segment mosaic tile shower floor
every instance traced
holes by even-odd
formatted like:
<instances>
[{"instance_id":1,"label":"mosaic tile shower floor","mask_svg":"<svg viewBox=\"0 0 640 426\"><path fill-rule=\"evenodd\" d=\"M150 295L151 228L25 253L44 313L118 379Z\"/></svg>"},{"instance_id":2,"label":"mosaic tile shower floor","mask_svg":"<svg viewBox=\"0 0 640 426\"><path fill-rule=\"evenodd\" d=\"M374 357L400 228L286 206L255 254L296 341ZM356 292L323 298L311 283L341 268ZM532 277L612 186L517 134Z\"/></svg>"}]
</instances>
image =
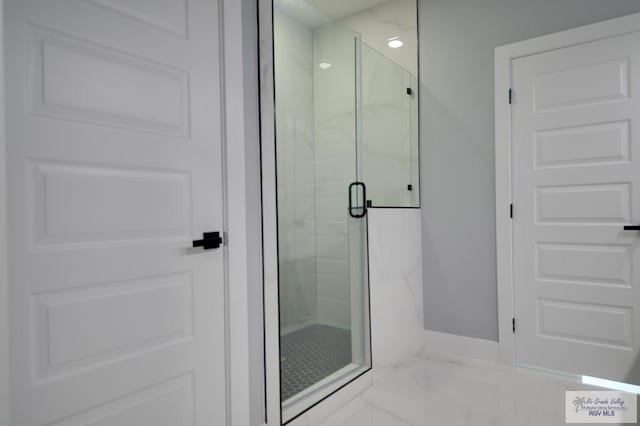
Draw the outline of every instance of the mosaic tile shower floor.
<instances>
[{"instance_id":1,"label":"mosaic tile shower floor","mask_svg":"<svg viewBox=\"0 0 640 426\"><path fill-rule=\"evenodd\" d=\"M314 324L281 337L281 396L284 401L351 363L352 358L351 349L351 335L350 331L329 326Z\"/></svg>"}]
</instances>

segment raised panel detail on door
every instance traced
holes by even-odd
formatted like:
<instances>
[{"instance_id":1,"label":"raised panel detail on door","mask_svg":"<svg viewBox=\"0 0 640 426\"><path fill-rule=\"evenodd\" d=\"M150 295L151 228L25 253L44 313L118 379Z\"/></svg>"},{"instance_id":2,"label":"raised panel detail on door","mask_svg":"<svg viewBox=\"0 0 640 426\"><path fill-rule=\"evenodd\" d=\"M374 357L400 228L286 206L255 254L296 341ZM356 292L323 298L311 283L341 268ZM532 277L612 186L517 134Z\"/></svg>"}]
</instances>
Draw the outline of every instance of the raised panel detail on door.
<instances>
[{"instance_id":1,"label":"raised panel detail on door","mask_svg":"<svg viewBox=\"0 0 640 426\"><path fill-rule=\"evenodd\" d=\"M588 283L621 285L628 286L632 285L631 274L632 261L631 257L632 247L628 246L621 246L550 244L539 244L536 255L537 263L537 277L541 279Z\"/></svg>"},{"instance_id":2,"label":"raised panel detail on door","mask_svg":"<svg viewBox=\"0 0 640 426\"><path fill-rule=\"evenodd\" d=\"M188 239L191 234L191 219L190 178L187 173L179 172L126 169L72 164L48 164L35 165L34 188L34 210L43 216L36 221L36 243L53 243L128 239L182 237Z\"/></svg>"},{"instance_id":3,"label":"raised panel detail on door","mask_svg":"<svg viewBox=\"0 0 640 426\"><path fill-rule=\"evenodd\" d=\"M119 49L99 45L95 43L44 29L32 27L32 94L33 112L68 119L187 137L189 132L188 99L188 72L124 52Z\"/></svg>"},{"instance_id":4,"label":"raised panel detail on door","mask_svg":"<svg viewBox=\"0 0 640 426\"><path fill-rule=\"evenodd\" d=\"M536 188L537 219L537 223L615 223L620 224L629 223L631 219L630 196L630 183L623 184L603 185L578 185Z\"/></svg>"},{"instance_id":5,"label":"raised panel detail on door","mask_svg":"<svg viewBox=\"0 0 640 426\"><path fill-rule=\"evenodd\" d=\"M51 426L128 426L152 424L156 426L195 426L195 421L192 408L194 403L193 386L193 375L187 375L158 385L110 403L106 405L52 424Z\"/></svg>"},{"instance_id":6,"label":"raised panel detail on door","mask_svg":"<svg viewBox=\"0 0 640 426\"><path fill-rule=\"evenodd\" d=\"M153 277L137 281L73 289L35 296L35 310L39 348L37 369L44 378L100 362L105 362L146 350L162 344L167 344L191 337L193 328L193 286L191 274L186 273L161 277ZM142 319L138 316L142 309L146 314ZM118 312L118 316L113 316L113 312Z\"/></svg>"},{"instance_id":7,"label":"raised panel detail on door","mask_svg":"<svg viewBox=\"0 0 640 426\"><path fill-rule=\"evenodd\" d=\"M539 74L534 81L534 103L536 112L565 108L570 108L624 99L629 97L629 79L628 75L629 65L629 59L625 58L599 63L589 63L569 69ZM598 59L594 56L593 61Z\"/></svg>"},{"instance_id":8,"label":"raised panel detail on door","mask_svg":"<svg viewBox=\"0 0 640 426\"><path fill-rule=\"evenodd\" d=\"M610 345L628 349L633 347L632 335L633 325L633 318L631 310L627 307L622 307L580 303L569 303L561 301L545 300L539 300L539 332L541 337L551 337L571 341L583 341L587 343L606 346Z\"/></svg>"},{"instance_id":9,"label":"raised panel detail on door","mask_svg":"<svg viewBox=\"0 0 640 426\"><path fill-rule=\"evenodd\" d=\"M113 10L146 24L152 25L184 37L188 36L188 0L89 0L90 2Z\"/></svg>"},{"instance_id":10,"label":"raised panel detail on door","mask_svg":"<svg viewBox=\"0 0 640 426\"><path fill-rule=\"evenodd\" d=\"M630 160L630 124L628 120L621 122L579 126L568 128L548 130L536 133L535 163L538 168L578 165L595 165L616 162L625 162Z\"/></svg>"},{"instance_id":11,"label":"raised panel detail on door","mask_svg":"<svg viewBox=\"0 0 640 426\"><path fill-rule=\"evenodd\" d=\"M640 136L640 32L554 50L513 60L511 77L515 96L511 107L512 133L512 198L515 210L512 222L513 234L514 311L516 320L515 353L517 364L539 368L640 384L640 371L637 361L640 356L640 287L637 281L640 274L640 232L624 230L625 225L640 225Z\"/></svg>"}]
</instances>

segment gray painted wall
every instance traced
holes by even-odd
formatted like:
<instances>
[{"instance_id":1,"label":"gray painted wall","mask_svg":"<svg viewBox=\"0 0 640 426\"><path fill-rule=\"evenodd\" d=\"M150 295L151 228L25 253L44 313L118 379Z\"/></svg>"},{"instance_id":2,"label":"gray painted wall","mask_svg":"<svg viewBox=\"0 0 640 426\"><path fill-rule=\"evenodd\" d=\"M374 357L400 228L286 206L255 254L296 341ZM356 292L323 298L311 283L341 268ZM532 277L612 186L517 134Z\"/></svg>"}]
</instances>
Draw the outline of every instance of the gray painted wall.
<instances>
[{"instance_id":1,"label":"gray painted wall","mask_svg":"<svg viewBox=\"0 0 640 426\"><path fill-rule=\"evenodd\" d=\"M495 227L494 152L494 73L493 64L495 47L612 18L640 11L640 0L418 0L420 13L421 115L421 163L422 183L421 194L423 218L424 316L426 329L494 341L498 340Z\"/></svg>"}]
</instances>

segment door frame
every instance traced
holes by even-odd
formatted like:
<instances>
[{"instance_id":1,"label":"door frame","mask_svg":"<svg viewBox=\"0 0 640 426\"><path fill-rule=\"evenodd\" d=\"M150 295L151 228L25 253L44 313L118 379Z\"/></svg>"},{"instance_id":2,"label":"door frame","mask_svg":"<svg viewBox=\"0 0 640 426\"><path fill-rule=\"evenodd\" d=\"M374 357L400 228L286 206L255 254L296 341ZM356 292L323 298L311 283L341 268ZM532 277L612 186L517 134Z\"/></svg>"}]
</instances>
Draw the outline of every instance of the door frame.
<instances>
[{"instance_id":1,"label":"door frame","mask_svg":"<svg viewBox=\"0 0 640 426\"><path fill-rule=\"evenodd\" d=\"M220 0L220 56L223 115L222 122L224 220L225 308L227 415L227 425L241 426L262 424L264 420L264 392L262 342L262 270L261 237L259 119L258 49L256 24L257 6L255 0ZM7 145L5 119L4 32L0 24L0 425L11 425L10 400L11 394L9 348L8 246L6 156ZM0 23L4 22L3 13L5 0L0 0Z\"/></svg>"},{"instance_id":2,"label":"door frame","mask_svg":"<svg viewBox=\"0 0 640 426\"><path fill-rule=\"evenodd\" d=\"M514 309L513 240L513 225L510 212L512 201L512 126L511 107L509 100L512 78L511 72L513 60L550 51L640 31L640 13L621 17L495 48L495 169L496 215L497 271L499 355L500 362L517 366L517 355L515 351L515 335L512 328L512 319L517 317ZM517 93L513 97L517 102Z\"/></svg>"},{"instance_id":3,"label":"door frame","mask_svg":"<svg viewBox=\"0 0 640 426\"><path fill-rule=\"evenodd\" d=\"M9 351L8 274L7 242L8 236L7 216L8 212L7 206L6 163L6 149L5 104L4 49L4 31L0 30L0 424L10 425L10 410ZM0 23L3 23L4 0L0 0ZM4 26L0 24L0 29Z\"/></svg>"},{"instance_id":4,"label":"door frame","mask_svg":"<svg viewBox=\"0 0 640 426\"><path fill-rule=\"evenodd\" d=\"M223 188L225 241L224 245L225 265L225 335L227 374L227 424L235 426L256 425L265 423L265 397L263 332L262 216L260 169L260 139L258 31L256 25L258 11L256 0L220 0L220 18L223 115L222 119L223 131L222 145L223 155Z\"/></svg>"}]
</instances>

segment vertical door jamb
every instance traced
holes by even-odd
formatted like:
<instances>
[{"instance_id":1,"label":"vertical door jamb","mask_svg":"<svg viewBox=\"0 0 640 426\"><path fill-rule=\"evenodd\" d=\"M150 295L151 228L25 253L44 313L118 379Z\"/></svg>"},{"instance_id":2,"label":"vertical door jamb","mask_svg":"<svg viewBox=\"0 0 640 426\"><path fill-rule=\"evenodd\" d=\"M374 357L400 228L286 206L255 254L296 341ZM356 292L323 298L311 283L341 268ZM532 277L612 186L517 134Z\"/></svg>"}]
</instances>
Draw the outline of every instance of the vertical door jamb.
<instances>
[{"instance_id":1,"label":"vertical door jamb","mask_svg":"<svg viewBox=\"0 0 640 426\"><path fill-rule=\"evenodd\" d=\"M236 426L252 425L262 423L264 419L264 363L262 347L263 343L261 221L259 129L258 35L256 30L257 4L252 0L220 0L221 53L223 100L223 151L225 222L225 260L227 391L228 424Z\"/></svg>"},{"instance_id":2,"label":"vertical door jamb","mask_svg":"<svg viewBox=\"0 0 640 426\"><path fill-rule=\"evenodd\" d=\"M4 32L0 29L0 424L10 425L10 394L9 361L9 329L8 276L7 241L8 237L7 216L8 211L7 207L6 154L5 101L4 90L5 86L4 63ZM4 23L4 1L0 0L0 24Z\"/></svg>"}]
</instances>

